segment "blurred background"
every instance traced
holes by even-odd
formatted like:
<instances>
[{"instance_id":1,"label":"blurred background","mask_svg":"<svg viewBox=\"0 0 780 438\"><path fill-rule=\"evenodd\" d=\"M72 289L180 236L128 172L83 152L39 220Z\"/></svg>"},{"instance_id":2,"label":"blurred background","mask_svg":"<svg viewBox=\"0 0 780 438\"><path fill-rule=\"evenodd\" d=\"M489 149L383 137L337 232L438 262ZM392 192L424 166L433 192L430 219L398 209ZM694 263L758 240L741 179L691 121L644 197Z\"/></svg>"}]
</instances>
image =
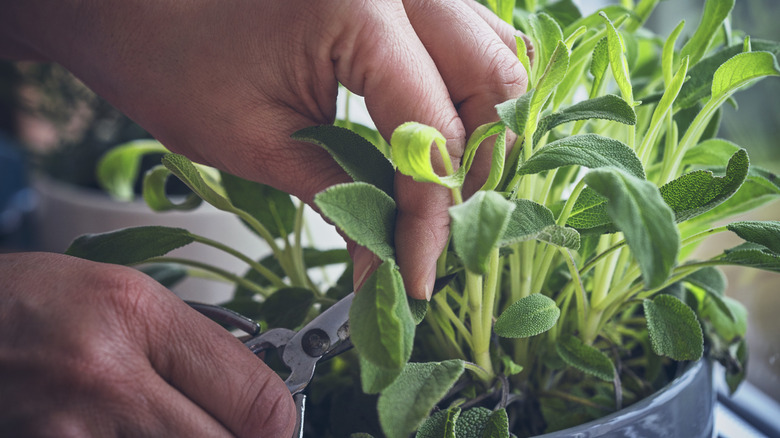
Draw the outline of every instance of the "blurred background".
<instances>
[{"instance_id":1,"label":"blurred background","mask_svg":"<svg viewBox=\"0 0 780 438\"><path fill-rule=\"evenodd\" d=\"M112 201L97 189L94 170L97 159L109 148L126 141L148 136L143 130L92 93L60 67L51 65L0 61L0 252L27 250L63 251L74 236L87 232L100 232L131 225L174 224L226 242L258 258L266 250L255 245L235 218L204 206L200 215L170 213L163 215L150 212L141 201L122 204ZM780 291L778 275L759 271L726 269L730 283L729 294L747 306L750 316L748 332L750 349L748 380L780 401L780 321ZM738 109L726 104L719 136L730 140L747 149L753 164L780 173L780 78L769 78L737 94ZM732 28L746 30L753 39L780 40L780 27L776 23L780 13L780 0L737 0L732 19ZM661 35L668 35L681 19L686 19L688 35L699 21L704 0L669 0L661 2L646 25ZM185 284L178 292L186 298L217 303L229 296L230 291ZM780 220L780 204L751 212L749 219ZM585 13L615 1L575 0ZM229 269L230 260L220 260L221 254L207 253L198 255ZM735 243L724 238L715 245L726 247ZM337 236L328 245L340 246ZM146 169L154 163L154 157L147 160Z\"/></svg>"}]
</instances>

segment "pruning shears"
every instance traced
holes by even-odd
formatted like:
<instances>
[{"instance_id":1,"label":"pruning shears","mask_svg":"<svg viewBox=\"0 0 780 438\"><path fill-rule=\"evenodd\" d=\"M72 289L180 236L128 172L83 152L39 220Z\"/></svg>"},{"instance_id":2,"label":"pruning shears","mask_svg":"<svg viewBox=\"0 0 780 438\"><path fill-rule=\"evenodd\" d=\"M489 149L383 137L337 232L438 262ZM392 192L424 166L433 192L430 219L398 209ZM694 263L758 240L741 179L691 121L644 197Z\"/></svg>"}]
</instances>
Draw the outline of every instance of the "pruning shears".
<instances>
[{"instance_id":1,"label":"pruning shears","mask_svg":"<svg viewBox=\"0 0 780 438\"><path fill-rule=\"evenodd\" d=\"M276 348L283 364L291 370L285 382L293 397L297 411L296 427L293 438L302 438L306 397L302 392L312 380L317 363L337 355L351 348L348 319L350 306L354 297L354 291L340 300L315 318L298 331L282 328L274 328L261 333L260 324L234 311L219 306L188 302L191 307L208 317L220 323L234 327L246 333L248 337L242 338L243 343L255 354L262 357L262 353Z\"/></svg>"}]
</instances>

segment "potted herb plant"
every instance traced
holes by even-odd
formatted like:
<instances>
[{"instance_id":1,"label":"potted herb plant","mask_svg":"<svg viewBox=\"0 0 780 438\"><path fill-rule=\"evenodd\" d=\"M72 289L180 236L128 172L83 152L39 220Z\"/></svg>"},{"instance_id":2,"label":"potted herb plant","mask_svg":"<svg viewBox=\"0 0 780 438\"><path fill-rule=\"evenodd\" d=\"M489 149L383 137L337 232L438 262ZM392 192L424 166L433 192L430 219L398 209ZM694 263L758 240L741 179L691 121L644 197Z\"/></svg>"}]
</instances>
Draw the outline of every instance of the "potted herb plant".
<instances>
[{"instance_id":1,"label":"potted herb plant","mask_svg":"<svg viewBox=\"0 0 780 438\"><path fill-rule=\"evenodd\" d=\"M754 40L725 26L734 0L707 0L700 25L686 43L678 44L683 22L666 38L641 28L657 1L640 1L634 9L613 5L585 17L569 1L560 1L541 9L517 10L513 1L487 1L501 17L523 29L533 40L536 58L529 63L522 38L517 40L519 56L530 76L529 93L496 106L498 121L478 127L469 139L460 168L450 164L443 136L432 128L411 121L398 127L390 140L389 159L376 144L343 127L321 126L301 130L292 137L325 147L356 181L323 190L315 199L316 206L350 238L374 252L384 262L354 297L349 326L355 349L322 365L310 388L306 427L314 436L481 437L536 436L542 434L605 436L620 433L620 427L651 435L711 436L713 402L710 363L721 362L732 391L745 376L745 308L724 294L725 281L717 266L732 265L780 271L780 221L724 222L730 217L780 197L776 176L750 164L746 150L716 137L719 109L739 89L765 76L779 76L778 43ZM166 198L163 182L172 174L186 183L197 198L238 216L272 247L274 256L259 261L181 228L143 227L78 238L67 251L74 256L123 264L170 263L195 267L237 284L235 297L225 305L259 320L266 327L297 328L352 290L350 266L344 251L312 251L301 244L302 210L284 193L195 165L181 155L169 154L145 178L145 199L161 208L182 208ZM407 299L394 258L393 238L395 214L392 179L396 171L452 190L450 242L436 264L441 290L428 302ZM241 276L165 256L170 250L193 243L211 245L246 262L249 269ZM460 188L479 147L492 148L493 164L484 187L466 200ZM723 233L737 234L745 243L704 260L689 258L699 243ZM331 283L312 280L309 269L344 264L344 274ZM436 174L431 163L432 154L445 162L447 174ZM518 138L513 146L506 143L509 130Z\"/></svg>"}]
</instances>

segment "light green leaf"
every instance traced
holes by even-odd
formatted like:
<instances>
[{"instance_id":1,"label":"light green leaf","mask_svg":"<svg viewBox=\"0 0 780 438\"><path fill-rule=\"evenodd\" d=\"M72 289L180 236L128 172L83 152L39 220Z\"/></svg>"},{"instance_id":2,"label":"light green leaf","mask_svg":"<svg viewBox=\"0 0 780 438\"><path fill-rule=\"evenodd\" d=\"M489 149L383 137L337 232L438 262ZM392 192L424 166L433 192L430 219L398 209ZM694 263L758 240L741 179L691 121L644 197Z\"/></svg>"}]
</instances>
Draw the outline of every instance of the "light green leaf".
<instances>
[{"instance_id":1,"label":"light green leaf","mask_svg":"<svg viewBox=\"0 0 780 438\"><path fill-rule=\"evenodd\" d=\"M360 367L361 385L362 389L365 394L377 394L392 384L401 373L403 369L399 368L389 369L378 366L361 356L360 359Z\"/></svg>"},{"instance_id":2,"label":"light green leaf","mask_svg":"<svg viewBox=\"0 0 780 438\"><path fill-rule=\"evenodd\" d=\"M521 165L517 172L522 175L533 174L565 166L578 165L592 169L604 167L615 167L638 178L644 179L645 175L641 162L634 151L620 141L594 134L583 134L566 137L553 142L535 152L532 157Z\"/></svg>"},{"instance_id":3,"label":"light green leaf","mask_svg":"<svg viewBox=\"0 0 780 438\"><path fill-rule=\"evenodd\" d=\"M590 29L596 28L604 22L600 14L603 13L607 15L613 22L618 22L623 17L628 15L636 19L641 19L637 17L632 10L620 5L610 5L598 9L591 14L580 19L566 26L565 35L569 35L576 29L581 26L584 26Z\"/></svg>"},{"instance_id":4,"label":"light green leaf","mask_svg":"<svg viewBox=\"0 0 780 438\"><path fill-rule=\"evenodd\" d=\"M675 214L677 223L682 222L706 212L721 204L735 193L743 183L748 173L749 163L746 151L741 149L732 156L727 167L725 177L715 177L711 171L698 170L684 175L666 184L659 189L664 201L671 207Z\"/></svg>"},{"instance_id":5,"label":"light green leaf","mask_svg":"<svg viewBox=\"0 0 780 438\"><path fill-rule=\"evenodd\" d=\"M97 164L97 180L101 187L115 199L123 201L131 201L135 198L134 187L140 168L142 158L146 155L153 154L162 154L170 152L162 144L155 140L145 139L128 142L115 147L102 156Z\"/></svg>"},{"instance_id":6,"label":"light green leaf","mask_svg":"<svg viewBox=\"0 0 780 438\"><path fill-rule=\"evenodd\" d=\"M137 264L152 258L164 255L173 250L194 242L194 236L184 229L159 226L142 226L122 229L106 233L82 235L74 240L65 252L69 255L99 262L126 265Z\"/></svg>"},{"instance_id":7,"label":"light green leaf","mask_svg":"<svg viewBox=\"0 0 780 438\"><path fill-rule=\"evenodd\" d=\"M554 326L560 315L560 310L552 299L539 293L535 293L520 299L508 307L496 320L494 330L497 335L507 338L526 338L545 332Z\"/></svg>"},{"instance_id":8,"label":"light green leaf","mask_svg":"<svg viewBox=\"0 0 780 438\"><path fill-rule=\"evenodd\" d=\"M410 358L415 329L415 325L408 305L402 278L393 261L385 261L371 276L356 295L349 313L351 339L361 356L378 367L389 369L401 369Z\"/></svg>"},{"instance_id":9,"label":"light green leaf","mask_svg":"<svg viewBox=\"0 0 780 438\"><path fill-rule=\"evenodd\" d=\"M523 135L530 113L530 102L536 91L532 89L525 94L515 99L511 99L496 106L497 112L502 122L511 130L518 135Z\"/></svg>"},{"instance_id":10,"label":"light green leaf","mask_svg":"<svg viewBox=\"0 0 780 438\"><path fill-rule=\"evenodd\" d=\"M734 5L734 0L707 0L703 9L701 21L694 34L683 47L681 51L681 57L690 56L690 64L696 64L703 57L710 45L713 37L723 22L728 16Z\"/></svg>"},{"instance_id":11,"label":"light green leaf","mask_svg":"<svg viewBox=\"0 0 780 438\"><path fill-rule=\"evenodd\" d=\"M524 68L529 78L531 74L531 64L530 59L527 54L528 48L525 41L521 35L515 35L516 48L517 52L518 59Z\"/></svg>"},{"instance_id":12,"label":"light green leaf","mask_svg":"<svg viewBox=\"0 0 780 438\"><path fill-rule=\"evenodd\" d=\"M567 364L576 368L586 373L597 377L605 381L612 382L615 376L615 369L612 360L601 351L594 347L583 343L578 337L568 335L560 338L556 345L556 350L558 354Z\"/></svg>"},{"instance_id":13,"label":"light green leaf","mask_svg":"<svg viewBox=\"0 0 780 438\"><path fill-rule=\"evenodd\" d=\"M436 412L427 419L419 428L414 438L456 438L455 431L455 424L461 412L461 408L454 407L449 409Z\"/></svg>"},{"instance_id":14,"label":"light green leaf","mask_svg":"<svg viewBox=\"0 0 780 438\"><path fill-rule=\"evenodd\" d=\"M165 154L162 159L162 164L187 185L194 192L204 200L215 207L223 211L234 212L235 208L223 192L221 188L207 175L202 174L194 164L188 159L182 155L176 154Z\"/></svg>"},{"instance_id":15,"label":"light green leaf","mask_svg":"<svg viewBox=\"0 0 780 438\"><path fill-rule=\"evenodd\" d=\"M289 194L266 185L244 179L225 172L220 172L222 184L231 203L236 207L247 212L256 219L270 232L273 237L285 237L293 231L297 207L294 204Z\"/></svg>"},{"instance_id":16,"label":"light green leaf","mask_svg":"<svg viewBox=\"0 0 780 438\"><path fill-rule=\"evenodd\" d=\"M601 12L600 15L607 24L608 54L612 72L622 96L630 105L634 105L633 93L627 61L625 55L625 46L620 34L605 13Z\"/></svg>"},{"instance_id":17,"label":"light green leaf","mask_svg":"<svg viewBox=\"0 0 780 438\"><path fill-rule=\"evenodd\" d=\"M475 194L463 204L454 206L449 209L451 220L451 234L456 253L463 261L466 268L472 272L482 274L488 270L488 261L491 251L498 246L499 242L503 235L515 204L503 198L500 194L493 192L480 191Z\"/></svg>"},{"instance_id":18,"label":"light green leaf","mask_svg":"<svg viewBox=\"0 0 780 438\"><path fill-rule=\"evenodd\" d=\"M603 168L590 171L584 178L587 184L609 200L606 207L610 217L619 230L623 232L627 242L642 271L645 288L659 287L668 277L676 262L680 246L680 234L674 222L674 213L663 200L657 187L648 181L640 179L615 168Z\"/></svg>"},{"instance_id":19,"label":"light green leaf","mask_svg":"<svg viewBox=\"0 0 780 438\"><path fill-rule=\"evenodd\" d=\"M455 435L459 438L482 438L484 433L492 411L483 407L475 407L462 412L455 424Z\"/></svg>"},{"instance_id":20,"label":"light green leaf","mask_svg":"<svg viewBox=\"0 0 780 438\"><path fill-rule=\"evenodd\" d=\"M547 14L542 12L538 14L533 14L529 16L529 22L531 34L534 40L534 44L535 56L534 63L540 67L549 69L548 65L554 53L557 49L558 44L564 40L563 31L555 20Z\"/></svg>"},{"instance_id":21,"label":"light green leaf","mask_svg":"<svg viewBox=\"0 0 780 438\"><path fill-rule=\"evenodd\" d=\"M746 241L762 245L776 254L780 254L780 221L741 221L732 223L727 225L728 230L733 232Z\"/></svg>"},{"instance_id":22,"label":"light green leaf","mask_svg":"<svg viewBox=\"0 0 780 438\"><path fill-rule=\"evenodd\" d=\"M513 19L515 3L515 0L487 0L487 4L496 15L504 21L510 24L513 24Z\"/></svg>"},{"instance_id":23,"label":"light green leaf","mask_svg":"<svg viewBox=\"0 0 780 438\"><path fill-rule=\"evenodd\" d=\"M609 67L608 42L607 38L603 37L596 45L593 51L589 72L593 75L593 82L591 96L595 95L601 88L604 80L606 76L606 72Z\"/></svg>"},{"instance_id":24,"label":"light green leaf","mask_svg":"<svg viewBox=\"0 0 780 438\"><path fill-rule=\"evenodd\" d=\"M644 299L644 309L652 347L656 354L669 357L675 360L697 360L703 355L703 334L699 323L693 310L677 298L670 295L660 295L651 300Z\"/></svg>"},{"instance_id":25,"label":"light green leaf","mask_svg":"<svg viewBox=\"0 0 780 438\"><path fill-rule=\"evenodd\" d=\"M636 114L632 107L619 97L614 95L605 95L600 97L583 101L575 104L556 113L554 113L542 118L539 122L534 139L534 144L536 144L544 133L562 124L577 120L598 119L610 120L629 125L636 125Z\"/></svg>"},{"instance_id":26,"label":"light green leaf","mask_svg":"<svg viewBox=\"0 0 780 438\"><path fill-rule=\"evenodd\" d=\"M144 176L142 188L142 195L147 205L154 211L160 212L173 210L188 211L192 210L200 206L203 200L197 194L190 192L181 202L174 202L167 197L166 188L167 179L172 175L171 171L162 165L158 165L146 172Z\"/></svg>"},{"instance_id":27,"label":"light green leaf","mask_svg":"<svg viewBox=\"0 0 780 438\"><path fill-rule=\"evenodd\" d=\"M682 161L682 165L691 166L718 167L725 166L732 156L741 149L738 145L728 140L716 138L712 138L704 141L689 149L685 154Z\"/></svg>"},{"instance_id":28,"label":"light green leaf","mask_svg":"<svg viewBox=\"0 0 780 438\"><path fill-rule=\"evenodd\" d=\"M664 80L664 82L668 87L671 82L673 77L674 53L676 42L685 25L685 21L683 19L675 28L667 38L664 44L662 52L662 69Z\"/></svg>"},{"instance_id":29,"label":"light green leaf","mask_svg":"<svg viewBox=\"0 0 780 438\"><path fill-rule=\"evenodd\" d=\"M556 2L544 5L543 11L552 17L563 26L567 26L579 19L583 17L577 5L571 0L560 0ZM564 35L568 36L569 34Z\"/></svg>"},{"instance_id":30,"label":"light green leaf","mask_svg":"<svg viewBox=\"0 0 780 438\"><path fill-rule=\"evenodd\" d=\"M392 197L393 193L395 171L392 165L376 146L351 130L330 125L322 125L302 129L292 134L293 139L309 142L323 147L350 176L357 182L364 182L374 185Z\"/></svg>"},{"instance_id":31,"label":"light green leaf","mask_svg":"<svg viewBox=\"0 0 780 438\"><path fill-rule=\"evenodd\" d=\"M774 54L767 52L760 52L754 52L740 53L731 58L720 66L716 71L713 78L711 93L713 99L724 100L740 87L756 79L767 76L780 76L780 67Z\"/></svg>"},{"instance_id":32,"label":"light green leaf","mask_svg":"<svg viewBox=\"0 0 780 438\"><path fill-rule=\"evenodd\" d=\"M531 99L529 115L529 125L533 126L535 125L540 113L544 108L549 98L563 80L568 70L570 53L569 49L563 41L558 41L557 45L550 58L544 73L538 82L533 95Z\"/></svg>"},{"instance_id":33,"label":"light green leaf","mask_svg":"<svg viewBox=\"0 0 780 438\"><path fill-rule=\"evenodd\" d=\"M672 105L677 97L686 77L688 66L688 58L683 58L679 69L667 86L659 102L656 106L651 119L650 124L639 149L641 151L646 151L654 145L658 136L665 124L664 122L672 109ZM644 152L639 152L644 155Z\"/></svg>"},{"instance_id":34,"label":"light green leaf","mask_svg":"<svg viewBox=\"0 0 780 438\"><path fill-rule=\"evenodd\" d=\"M357 243L368 248L383 261L392 260L394 256L394 233L396 210L395 202L383 191L367 183L356 182L332 186L316 195L314 201L324 215L340 228L348 236Z\"/></svg>"},{"instance_id":35,"label":"light green leaf","mask_svg":"<svg viewBox=\"0 0 780 438\"><path fill-rule=\"evenodd\" d=\"M450 360L441 362L417 363L408 363L395 382L383 391L379 398L377 405L381 427L388 438L405 438L418 427L427 416L432 408L447 392L462 374L464 367L464 362L460 360Z\"/></svg>"},{"instance_id":36,"label":"light green leaf","mask_svg":"<svg viewBox=\"0 0 780 438\"><path fill-rule=\"evenodd\" d=\"M706 300L701 311L702 318L710 322L715 331L721 338L730 343L742 338L746 336L748 320L748 313L746 308L739 302L729 297L723 296L720 301L712 300Z\"/></svg>"},{"instance_id":37,"label":"light green leaf","mask_svg":"<svg viewBox=\"0 0 780 438\"><path fill-rule=\"evenodd\" d=\"M465 173L464 169L456 173L452 169L452 165L446 145L446 138L434 128L415 122L407 122L396 128L391 137L391 147L392 159L401 173L412 177L415 181L435 183L450 188L456 188L462 186ZM431 160L431 147L435 144L448 172L448 176L440 176L435 173Z\"/></svg>"},{"instance_id":38,"label":"light green leaf","mask_svg":"<svg viewBox=\"0 0 780 438\"><path fill-rule=\"evenodd\" d=\"M301 325L305 320L309 311L315 302L315 293L308 289L295 287L291 287L277 290L263 301L259 314L260 319L266 321L269 328L280 328L294 329Z\"/></svg>"},{"instance_id":39,"label":"light green leaf","mask_svg":"<svg viewBox=\"0 0 780 438\"><path fill-rule=\"evenodd\" d=\"M467 143L462 160L461 165L467 174L470 169L477 151L484 141L493 136L497 136L494 143L491 166L487 180L480 190L493 190L498 184L502 176L504 169L504 163L506 155L506 126L501 122L495 122L479 126L472 134Z\"/></svg>"}]
</instances>

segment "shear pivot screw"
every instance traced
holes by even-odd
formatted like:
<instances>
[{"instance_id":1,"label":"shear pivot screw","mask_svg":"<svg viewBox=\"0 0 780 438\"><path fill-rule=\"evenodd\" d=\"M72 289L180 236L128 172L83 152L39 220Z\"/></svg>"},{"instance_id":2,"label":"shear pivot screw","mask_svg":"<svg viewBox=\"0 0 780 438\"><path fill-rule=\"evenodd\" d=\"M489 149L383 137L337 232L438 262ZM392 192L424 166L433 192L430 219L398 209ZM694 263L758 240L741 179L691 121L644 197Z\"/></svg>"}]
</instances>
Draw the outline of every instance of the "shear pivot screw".
<instances>
[{"instance_id":1,"label":"shear pivot screw","mask_svg":"<svg viewBox=\"0 0 780 438\"><path fill-rule=\"evenodd\" d=\"M304 334L302 345L304 352L313 357L317 357L321 356L327 351L330 346L330 339L326 332L320 329L313 329Z\"/></svg>"}]
</instances>

